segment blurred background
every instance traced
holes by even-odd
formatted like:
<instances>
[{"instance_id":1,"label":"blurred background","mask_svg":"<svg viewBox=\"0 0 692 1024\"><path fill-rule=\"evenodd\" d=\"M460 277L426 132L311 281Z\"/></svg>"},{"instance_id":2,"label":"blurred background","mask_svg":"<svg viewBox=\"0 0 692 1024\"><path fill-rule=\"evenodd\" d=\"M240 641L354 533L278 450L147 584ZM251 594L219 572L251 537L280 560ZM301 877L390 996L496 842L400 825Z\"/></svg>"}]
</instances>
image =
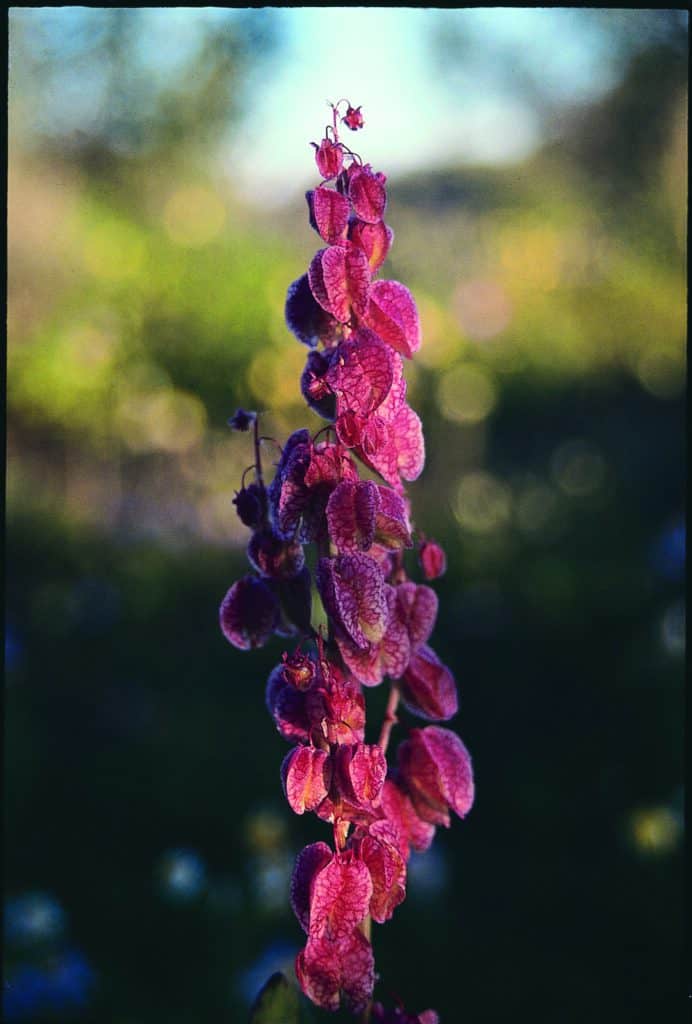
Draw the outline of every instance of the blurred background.
<instances>
[{"instance_id":1,"label":"blurred background","mask_svg":"<svg viewBox=\"0 0 692 1024\"><path fill-rule=\"evenodd\" d=\"M381 275L407 284L420 307L425 344L407 371L411 403L423 419L428 453L425 472L409 489L416 525L448 550L433 646L458 677L462 710L452 724L474 755L478 796L472 813L411 862L408 900L374 937L381 1000L400 996L412 1012L435 1006L444 1022L631 1022L682 1019L688 979L682 963L682 698L684 654L687 121L687 12L682 10L279 8L12 8L10 12L8 353L7 365L4 1020L141 1024L243 1021L256 991L273 971L291 963L303 936L288 906L288 881L297 850L324 835L324 825L289 813L277 774L286 749L264 707L264 684L286 644L277 638L253 655L231 649L217 629L217 604L245 568L246 533L231 502L251 453L247 435L232 434L225 423L237 406L263 410L262 431L277 438L320 421L302 405L298 383L306 353L282 321L286 290L321 244L308 225L303 192L318 180L309 143L322 137L330 99L362 104L366 125L352 145L387 177L394 246ZM368 693L375 724L385 694Z\"/></svg>"}]
</instances>

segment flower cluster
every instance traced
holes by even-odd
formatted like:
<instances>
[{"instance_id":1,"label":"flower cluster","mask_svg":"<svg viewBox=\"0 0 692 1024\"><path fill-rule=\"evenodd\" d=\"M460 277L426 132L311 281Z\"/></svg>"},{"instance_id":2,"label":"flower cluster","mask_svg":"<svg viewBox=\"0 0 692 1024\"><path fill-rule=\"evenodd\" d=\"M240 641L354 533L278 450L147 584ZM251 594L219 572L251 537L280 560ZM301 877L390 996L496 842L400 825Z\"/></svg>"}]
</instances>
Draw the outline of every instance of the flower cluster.
<instances>
[{"instance_id":1,"label":"flower cluster","mask_svg":"<svg viewBox=\"0 0 692 1024\"><path fill-rule=\"evenodd\" d=\"M375 278L392 244L393 233L385 222L386 177L365 164L338 138L339 103L320 143L313 143L321 183L307 194L310 223L324 242L305 273L288 288L285 322L309 349L300 387L309 406L329 423L313 436L306 428L295 431L283 446L271 484L265 486L260 459L261 442L256 414L239 410L230 422L238 430L254 429L255 479L234 497L239 518L252 530L247 552L253 571L232 585L220 607L220 623L227 640L243 650L263 645L273 633L300 638L296 649L272 670L266 686L266 704L281 736L292 745L280 769L286 799L296 815L311 812L332 826L333 847L320 840L299 854L291 883L291 905L308 938L296 961L296 975L303 990L318 1006L334 1011L344 1002L356 1014L369 1008L373 1020L436 1022L432 1009L417 1016L372 1002L375 977L370 923L388 921L406 893L406 869L411 850L427 850L439 825L450 827L450 811L464 818L473 803L474 787L470 757L458 735L442 725L458 712L455 678L428 644L439 609L433 588L408 578L403 553L415 545L404 481L416 480L424 465L424 446L420 420L407 403L402 358L412 358L422 341L415 299L400 282ZM390 695L378 742L365 743L365 688L377 686L390 679ZM318 548L314 581L329 622L327 636L311 627L311 578L303 550L309 543ZM387 750L399 703L429 725L411 729L396 749L395 763L387 764ZM445 572L445 554L435 542L420 538L417 560L428 582ZM341 122L354 131L364 126L361 111L348 105ZM359 464L375 477L362 479Z\"/></svg>"}]
</instances>

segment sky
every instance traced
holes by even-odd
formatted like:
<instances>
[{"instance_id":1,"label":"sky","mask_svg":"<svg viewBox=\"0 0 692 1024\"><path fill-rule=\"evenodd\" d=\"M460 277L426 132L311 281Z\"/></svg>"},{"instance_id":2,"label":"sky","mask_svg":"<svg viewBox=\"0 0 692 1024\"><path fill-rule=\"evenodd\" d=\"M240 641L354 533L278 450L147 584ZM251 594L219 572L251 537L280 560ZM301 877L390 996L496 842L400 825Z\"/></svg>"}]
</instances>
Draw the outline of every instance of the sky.
<instances>
[{"instance_id":1,"label":"sky","mask_svg":"<svg viewBox=\"0 0 692 1024\"><path fill-rule=\"evenodd\" d=\"M362 105L367 126L350 140L356 151L362 145L370 162L396 173L462 161L495 163L510 162L528 155L542 139L541 118L521 94L519 77L528 64L539 89L548 90L552 96L576 102L600 95L612 85L616 72L607 57L608 40L579 10L561 9L481 8L458 10L419 8L360 8L276 8L283 44L282 55L270 73L257 83L254 114L228 149L227 158L248 198L271 199L286 188L298 190L314 175L309 141L317 141L330 116L327 100L349 99L354 106ZM457 70L444 72L431 41L450 19L465 32L468 43Z\"/></svg>"},{"instance_id":2,"label":"sky","mask_svg":"<svg viewBox=\"0 0 692 1024\"><path fill-rule=\"evenodd\" d=\"M552 110L597 99L614 85L620 74L616 44L624 32L634 47L665 26L665 11L545 7L499 8L269 7L249 12L249 17L269 17L278 43L272 58L251 71L241 95L247 117L240 127L234 123L221 147L221 162L242 199L277 206L302 191L315 176L310 142L319 140L330 117L328 102L346 98L364 110L365 127L351 142L374 166L392 174L463 163L503 164L527 157L545 138ZM110 101L109 82L99 66L84 64L78 57L103 32L106 12L97 8L13 8L13 25L32 24L34 55L49 52L61 73L35 114L40 131L67 135L87 129ZM138 9L132 75L144 68L163 79L175 78L197 51L206 24L247 17L249 9L169 7Z\"/></svg>"}]
</instances>

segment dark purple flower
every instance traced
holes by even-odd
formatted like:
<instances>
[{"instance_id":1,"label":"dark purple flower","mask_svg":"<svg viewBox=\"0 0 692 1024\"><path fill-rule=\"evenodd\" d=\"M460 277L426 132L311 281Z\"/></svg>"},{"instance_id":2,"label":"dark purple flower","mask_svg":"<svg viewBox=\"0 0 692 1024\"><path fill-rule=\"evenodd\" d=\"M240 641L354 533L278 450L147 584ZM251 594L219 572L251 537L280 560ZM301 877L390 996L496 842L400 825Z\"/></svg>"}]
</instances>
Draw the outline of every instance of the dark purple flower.
<instances>
[{"instance_id":1,"label":"dark purple flower","mask_svg":"<svg viewBox=\"0 0 692 1024\"><path fill-rule=\"evenodd\" d=\"M228 421L228 425L233 429L245 432L254 424L257 418L257 413L253 411L247 412L240 407Z\"/></svg>"},{"instance_id":2,"label":"dark purple flower","mask_svg":"<svg viewBox=\"0 0 692 1024\"><path fill-rule=\"evenodd\" d=\"M253 566L264 577L274 579L289 579L296 576L303 568L305 560L302 545L296 541L286 541L278 537L269 528L262 528L253 533L248 544L247 551L248 559Z\"/></svg>"},{"instance_id":3,"label":"dark purple flower","mask_svg":"<svg viewBox=\"0 0 692 1024\"><path fill-rule=\"evenodd\" d=\"M258 527L265 520L267 509L267 497L265 488L261 484L253 483L246 487L242 488L236 495L232 503L236 505L236 511L243 524L251 528Z\"/></svg>"},{"instance_id":4,"label":"dark purple flower","mask_svg":"<svg viewBox=\"0 0 692 1024\"><path fill-rule=\"evenodd\" d=\"M276 596L263 580L249 575L238 581L229 589L220 606L220 623L223 634L230 643L242 650L253 649L264 645L276 627L279 617L279 606Z\"/></svg>"},{"instance_id":5,"label":"dark purple flower","mask_svg":"<svg viewBox=\"0 0 692 1024\"><path fill-rule=\"evenodd\" d=\"M303 343L314 348L320 340L326 345L339 339L341 329L337 320L316 301L309 284L308 275L304 274L290 285L287 294L285 306L285 320L290 331Z\"/></svg>"}]
</instances>

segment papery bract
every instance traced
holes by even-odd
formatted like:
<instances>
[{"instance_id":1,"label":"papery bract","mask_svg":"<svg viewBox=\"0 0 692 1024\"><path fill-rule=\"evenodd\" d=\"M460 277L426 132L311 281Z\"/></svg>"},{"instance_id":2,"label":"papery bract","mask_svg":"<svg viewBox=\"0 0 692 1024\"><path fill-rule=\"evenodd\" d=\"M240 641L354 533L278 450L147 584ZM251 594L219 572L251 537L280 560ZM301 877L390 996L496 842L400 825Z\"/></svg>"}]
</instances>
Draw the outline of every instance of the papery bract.
<instances>
[{"instance_id":1,"label":"papery bract","mask_svg":"<svg viewBox=\"0 0 692 1024\"><path fill-rule=\"evenodd\" d=\"M358 743L364 741L365 711L365 701L359 686L351 680L344 680L328 687L314 686L307 696L306 708L313 728L318 729L321 735L331 744L337 745Z\"/></svg>"},{"instance_id":2,"label":"papery bract","mask_svg":"<svg viewBox=\"0 0 692 1024\"><path fill-rule=\"evenodd\" d=\"M409 290L400 282L389 280L374 281L369 291L369 303L364 317L365 323L398 352L409 359L421 346L421 331L417 307Z\"/></svg>"},{"instance_id":3,"label":"papery bract","mask_svg":"<svg viewBox=\"0 0 692 1024\"><path fill-rule=\"evenodd\" d=\"M352 164L348 171L348 195L356 215L362 221L371 224L381 220L386 206L386 191L381 177L374 173L369 164L364 165Z\"/></svg>"},{"instance_id":4,"label":"papery bract","mask_svg":"<svg viewBox=\"0 0 692 1024\"><path fill-rule=\"evenodd\" d=\"M321 442L313 447L310 464L304 478L305 485L312 488L327 484L331 490L343 481L355 482L359 480L357 467L348 453L342 445Z\"/></svg>"},{"instance_id":5,"label":"papery bract","mask_svg":"<svg viewBox=\"0 0 692 1024\"><path fill-rule=\"evenodd\" d=\"M337 944L322 936L310 936L304 950L298 954L295 964L296 976L303 991L317 1006L334 1012L339 1008L342 994L350 1010L355 1014L363 1012L371 999L374 983L374 961L371 945L360 931L355 930Z\"/></svg>"},{"instance_id":6,"label":"papery bract","mask_svg":"<svg viewBox=\"0 0 692 1024\"><path fill-rule=\"evenodd\" d=\"M368 296L370 280L370 267L365 253L347 240L337 245L333 245L319 251L312 260L308 272L308 277L313 296L322 308L342 323L349 321L353 312L358 316L363 316L368 306Z\"/></svg>"},{"instance_id":7,"label":"papery bract","mask_svg":"<svg viewBox=\"0 0 692 1024\"><path fill-rule=\"evenodd\" d=\"M228 641L236 647L243 650L253 649L264 645L276 627L279 617L279 604L273 591L261 580L256 577L248 575L235 583L227 592L220 606L219 615L222 632Z\"/></svg>"},{"instance_id":8,"label":"papery bract","mask_svg":"<svg viewBox=\"0 0 692 1024\"><path fill-rule=\"evenodd\" d=\"M311 224L328 244L334 244L345 235L349 217L349 204L345 197L333 189L320 188L306 192Z\"/></svg>"},{"instance_id":9,"label":"papery bract","mask_svg":"<svg viewBox=\"0 0 692 1024\"><path fill-rule=\"evenodd\" d=\"M380 746L359 743L358 744L341 746L336 752L334 769L340 792L350 801L369 808L377 804L387 772L386 758Z\"/></svg>"},{"instance_id":10,"label":"papery bract","mask_svg":"<svg viewBox=\"0 0 692 1024\"><path fill-rule=\"evenodd\" d=\"M450 827L449 809L453 810L463 818L471 808L474 797L474 787L471 760L465 746L456 734L449 730L438 726L428 726L422 729L413 729L406 740L399 745L397 752L399 771L418 815L429 822Z\"/></svg>"},{"instance_id":11,"label":"papery bract","mask_svg":"<svg viewBox=\"0 0 692 1024\"><path fill-rule=\"evenodd\" d=\"M375 686L382 682L386 674L393 679L399 678L407 667L410 655L410 641L408 631L401 617L397 601L395 588L385 583L385 593L388 610L387 626L381 640L363 649L359 647L347 636L337 636L337 641L342 657L356 679L365 686Z\"/></svg>"},{"instance_id":12,"label":"papery bract","mask_svg":"<svg viewBox=\"0 0 692 1024\"><path fill-rule=\"evenodd\" d=\"M407 668L403 675L400 683L402 700L407 709L414 714L432 721L443 721L452 717L458 712L458 696L455 681L449 669L441 663L435 652L425 644L421 644L412 654Z\"/></svg>"},{"instance_id":13,"label":"papery bract","mask_svg":"<svg viewBox=\"0 0 692 1024\"><path fill-rule=\"evenodd\" d=\"M394 549L413 546L411 531L406 505L402 497L389 487L377 485L380 499L375 521L375 540L383 546Z\"/></svg>"},{"instance_id":14,"label":"papery bract","mask_svg":"<svg viewBox=\"0 0 692 1024\"><path fill-rule=\"evenodd\" d=\"M370 223L354 218L349 225L348 237L351 241L365 252L372 272L376 272L386 259L394 237L393 231L381 219L374 223Z\"/></svg>"},{"instance_id":15,"label":"papery bract","mask_svg":"<svg viewBox=\"0 0 692 1024\"><path fill-rule=\"evenodd\" d=\"M386 443L373 453L359 452L366 462L382 475L387 482L394 486L399 482L399 476L408 481L416 479L422 471L425 461L425 451L420 419L407 404L402 404L385 420L381 409L378 414L382 418Z\"/></svg>"},{"instance_id":16,"label":"papery bract","mask_svg":"<svg viewBox=\"0 0 692 1024\"><path fill-rule=\"evenodd\" d=\"M372 822L367 831L360 830L356 843L358 854L369 870L373 884L373 893L370 904L370 913L373 919L379 923L383 923L391 918L395 908L404 900L406 892L406 863L398 847L398 838L396 830L393 825L385 820Z\"/></svg>"},{"instance_id":17,"label":"papery bract","mask_svg":"<svg viewBox=\"0 0 692 1024\"><path fill-rule=\"evenodd\" d=\"M327 795L331 781L331 760L329 754L322 750L306 745L299 745L287 754L281 766L281 777L285 795L293 811L300 815L307 811L315 810Z\"/></svg>"},{"instance_id":18,"label":"papery bract","mask_svg":"<svg viewBox=\"0 0 692 1024\"><path fill-rule=\"evenodd\" d=\"M319 560L316 578L317 586L328 613L358 647L365 648L371 643L376 643L383 637L389 614L383 574L377 563L363 554L340 555L333 559L323 558Z\"/></svg>"},{"instance_id":19,"label":"papery bract","mask_svg":"<svg viewBox=\"0 0 692 1024\"><path fill-rule=\"evenodd\" d=\"M366 551L372 545L375 535L376 516L380 503L380 499L377 486L371 481L361 481L357 482L343 481L332 492L326 507L326 514L330 537L340 552Z\"/></svg>"},{"instance_id":20,"label":"papery bract","mask_svg":"<svg viewBox=\"0 0 692 1024\"><path fill-rule=\"evenodd\" d=\"M430 587L405 581L397 586L396 593L399 614L406 627L410 639L412 650L427 641L433 629L436 620L439 604L437 594Z\"/></svg>"},{"instance_id":21,"label":"papery bract","mask_svg":"<svg viewBox=\"0 0 692 1024\"><path fill-rule=\"evenodd\" d=\"M310 934L324 936L332 942L347 939L352 931L363 921L367 914L373 890L371 877L366 865L348 852L333 855L332 859L313 879L310 912Z\"/></svg>"},{"instance_id":22,"label":"papery bract","mask_svg":"<svg viewBox=\"0 0 692 1024\"><path fill-rule=\"evenodd\" d=\"M409 846L421 853L429 848L433 840L435 832L435 825L422 819L417 813L409 796L402 787L397 772L390 771L382 789L380 804L386 819L395 827L399 840L399 848L405 860L409 858Z\"/></svg>"},{"instance_id":23,"label":"papery bract","mask_svg":"<svg viewBox=\"0 0 692 1024\"><path fill-rule=\"evenodd\" d=\"M309 845L300 851L296 860L291 880L290 893L290 900L292 908L303 930L307 933L309 929L310 915L311 890L314 878L331 860L333 855L332 851L326 843L320 841Z\"/></svg>"},{"instance_id":24,"label":"papery bract","mask_svg":"<svg viewBox=\"0 0 692 1024\"><path fill-rule=\"evenodd\" d=\"M319 145L312 143L315 148L315 158L318 169L322 177L326 180L330 180L336 177L341 172L343 165L343 149L340 144L333 142L327 138L324 138Z\"/></svg>"},{"instance_id":25,"label":"papery bract","mask_svg":"<svg viewBox=\"0 0 692 1024\"><path fill-rule=\"evenodd\" d=\"M367 416L380 406L387 396L394 382L395 362L390 355L387 347L375 333L366 328L361 328L348 340L340 344L325 376L326 381L337 398L337 411L339 415L349 409L361 416Z\"/></svg>"}]
</instances>

